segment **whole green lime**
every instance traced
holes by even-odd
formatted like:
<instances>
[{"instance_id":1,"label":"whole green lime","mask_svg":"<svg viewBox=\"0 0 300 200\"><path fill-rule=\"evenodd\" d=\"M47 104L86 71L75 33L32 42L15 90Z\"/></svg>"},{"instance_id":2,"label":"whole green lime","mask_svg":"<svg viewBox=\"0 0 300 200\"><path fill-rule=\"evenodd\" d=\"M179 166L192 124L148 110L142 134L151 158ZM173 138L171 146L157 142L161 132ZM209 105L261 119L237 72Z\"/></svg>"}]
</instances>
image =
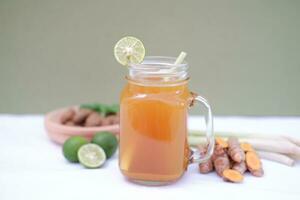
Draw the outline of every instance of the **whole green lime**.
<instances>
[{"instance_id":1,"label":"whole green lime","mask_svg":"<svg viewBox=\"0 0 300 200\"><path fill-rule=\"evenodd\" d=\"M109 132L98 132L100 133L96 133L92 139L92 141L91 142L100 146L101 147L102 147L105 152L107 158L109 158L115 153L118 146L118 141L116 137L113 133Z\"/></svg>"},{"instance_id":2,"label":"whole green lime","mask_svg":"<svg viewBox=\"0 0 300 200\"><path fill-rule=\"evenodd\" d=\"M63 147L63 154L66 159L71 162L79 162L77 153L78 153L79 148L85 144L89 143L88 142L84 137L78 136L72 136L64 142Z\"/></svg>"}]
</instances>

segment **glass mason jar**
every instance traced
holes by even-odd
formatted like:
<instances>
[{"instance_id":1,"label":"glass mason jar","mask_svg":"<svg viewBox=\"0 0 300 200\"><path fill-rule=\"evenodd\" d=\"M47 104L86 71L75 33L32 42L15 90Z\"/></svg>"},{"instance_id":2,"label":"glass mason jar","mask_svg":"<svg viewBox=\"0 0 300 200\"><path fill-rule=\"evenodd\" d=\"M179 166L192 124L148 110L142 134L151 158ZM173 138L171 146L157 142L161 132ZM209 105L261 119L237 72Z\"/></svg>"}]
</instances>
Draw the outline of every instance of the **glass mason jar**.
<instances>
[{"instance_id":1,"label":"glass mason jar","mask_svg":"<svg viewBox=\"0 0 300 200\"><path fill-rule=\"evenodd\" d=\"M131 64L129 67L129 73L127 77L127 83L121 94L120 111L120 143L119 166L123 175L133 181L145 184L156 185L165 184L175 181L181 177L190 163L198 163L208 160L212 153L214 145L213 130L213 122L211 108L207 101L202 97L190 92L188 88L188 83L189 77L187 71L189 65L185 62L181 64L174 64L176 58L168 57L146 57L142 64ZM207 109L206 120L208 149L205 155L200 154L197 150L193 151L190 150L187 139L188 130L187 125L188 109L196 103L202 103Z\"/></svg>"}]
</instances>

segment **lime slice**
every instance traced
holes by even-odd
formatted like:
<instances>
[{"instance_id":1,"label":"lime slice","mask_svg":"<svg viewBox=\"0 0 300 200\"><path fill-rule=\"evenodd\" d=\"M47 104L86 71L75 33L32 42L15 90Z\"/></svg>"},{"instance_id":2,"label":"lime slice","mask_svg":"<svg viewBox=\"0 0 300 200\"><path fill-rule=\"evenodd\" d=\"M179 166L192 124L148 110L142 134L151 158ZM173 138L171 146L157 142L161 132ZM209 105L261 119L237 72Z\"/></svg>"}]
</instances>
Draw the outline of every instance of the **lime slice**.
<instances>
[{"instance_id":1,"label":"lime slice","mask_svg":"<svg viewBox=\"0 0 300 200\"><path fill-rule=\"evenodd\" d=\"M78 151L78 158L80 163L84 166L88 168L97 168L101 166L105 162L106 158L106 156L104 150L99 146L98 145L89 143L89 144L82 145Z\"/></svg>"},{"instance_id":2,"label":"lime slice","mask_svg":"<svg viewBox=\"0 0 300 200\"><path fill-rule=\"evenodd\" d=\"M125 66L128 66L129 63L140 63L143 61L145 54L145 49L143 43L138 39L134 37L131 37L127 36L118 41L114 48L114 55L117 61L121 64Z\"/></svg>"}]
</instances>

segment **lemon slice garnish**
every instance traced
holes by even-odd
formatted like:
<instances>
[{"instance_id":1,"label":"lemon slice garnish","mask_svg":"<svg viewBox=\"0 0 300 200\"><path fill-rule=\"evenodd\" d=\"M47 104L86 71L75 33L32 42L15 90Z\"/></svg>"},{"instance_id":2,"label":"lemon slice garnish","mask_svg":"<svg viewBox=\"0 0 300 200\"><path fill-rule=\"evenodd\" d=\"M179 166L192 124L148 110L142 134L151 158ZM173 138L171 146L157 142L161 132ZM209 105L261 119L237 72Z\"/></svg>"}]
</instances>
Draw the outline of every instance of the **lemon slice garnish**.
<instances>
[{"instance_id":1,"label":"lemon slice garnish","mask_svg":"<svg viewBox=\"0 0 300 200\"><path fill-rule=\"evenodd\" d=\"M143 43L138 39L134 37L128 36L123 38L118 41L114 48L114 55L117 61L122 65L127 66L131 63L135 64L140 63L142 62L145 56L145 49Z\"/></svg>"}]
</instances>

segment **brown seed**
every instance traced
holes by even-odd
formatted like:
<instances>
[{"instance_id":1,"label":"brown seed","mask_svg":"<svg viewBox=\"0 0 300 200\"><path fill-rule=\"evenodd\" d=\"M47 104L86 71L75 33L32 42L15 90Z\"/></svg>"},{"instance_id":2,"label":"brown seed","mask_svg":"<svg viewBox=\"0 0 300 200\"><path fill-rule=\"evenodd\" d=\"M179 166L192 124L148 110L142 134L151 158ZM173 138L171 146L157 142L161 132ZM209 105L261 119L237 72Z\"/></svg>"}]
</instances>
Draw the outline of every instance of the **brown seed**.
<instances>
[{"instance_id":1,"label":"brown seed","mask_svg":"<svg viewBox=\"0 0 300 200\"><path fill-rule=\"evenodd\" d=\"M113 116L117 114L113 112L108 112L107 114L106 112L106 117L111 116Z\"/></svg>"},{"instance_id":2,"label":"brown seed","mask_svg":"<svg viewBox=\"0 0 300 200\"><path fill-rule=\"evenodd\" d=\"M115 115L116 116L113 116L112 120L112 124L119 124L120 120L120 117Z\"/></svg>"},{"instance_id":3,"label":"brown seed","mask_svg":"<svg viewBox=\"0 0 300 200\"><path fill-rule=\"evenodd\" d=\"M100 125L105 126L109 126L110 124L110 120L109 120L105 118L102 120L102 124Z\"/></svg>"},{"instance_id":4,"label":"brown seed","mask_svg":"<svg viewBox=\"0 0 300 200\"><path fill-rule=\"evenodd\" d=\"M71 119L69 122L68 120L65 124L65 125L70 126L76 126L76 125Z\"/></svg>"},{"instance_id":5,"label":"brown seed","mask_svg":"<svg viewBox=\"0 0 300 200\"><path fill-rule=\"evenodd\" d=\"M63 112L60 118L60 122L63 124L64 124L69 121L72 120L73 116L74 118L75 113L74 109L70 108Z\"/></svg>"},{"instance_id":6,"label":"brown seed","mask_svg":"<svg viewBox=\"0 0 300 200\"><path fill-rule=\"evenodd\" d=\"M103 121L103 120L102 116L98 113L94 112L90 114L85 121L84 126L88 127L101 126Z\"/></svg>"},{"instance_id":7,"label":"brown seed","mask_svg":"<svg viewBox=\"0 0 300 200\"><path fill-rule=\"evenodd\" d=\"M102 124L104 126L112 125L114 121L113 121L115 116L111 115L112 116L109 116L103 119Z\"/></svg>"},{"instance_id":8,"label":"brown seed","mask_svg":"<svg viewBox=\"0 0 300 200\"><path fill-rule=\"evenodd\" d=\"M93 111L86 109L79 109L73 119L73 122L78 125L80 125L84 123L87 118Z\"/></svg>"}]
</instances>

